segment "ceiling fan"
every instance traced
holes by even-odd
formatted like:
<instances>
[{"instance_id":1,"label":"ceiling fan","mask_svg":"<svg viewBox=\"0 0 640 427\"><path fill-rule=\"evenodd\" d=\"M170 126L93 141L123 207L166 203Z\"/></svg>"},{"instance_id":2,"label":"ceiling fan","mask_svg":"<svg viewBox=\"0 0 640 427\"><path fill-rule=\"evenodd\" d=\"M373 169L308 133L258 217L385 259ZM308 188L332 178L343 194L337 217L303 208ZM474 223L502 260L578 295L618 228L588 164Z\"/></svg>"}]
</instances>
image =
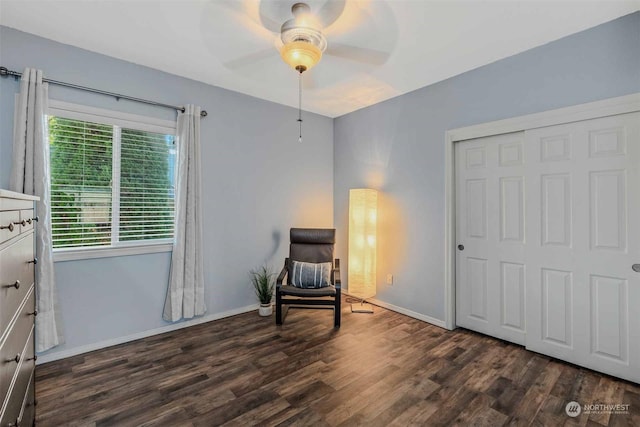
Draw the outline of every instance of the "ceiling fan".
<instances>
[{"instance_id":1,"label":"ceiling fan","mask_svg":"<svg viewBox=\"0 0 640 427\"><path fill-rule=\"evenodd\" d=\"M367 1L327 0L308 0L306 2L262 0L258 2L252 1L235 1L223 3L225 7L232 9L245 17L242 21L248 30L259 32L261 36L271 46L227 61L222 64L232 71L254 66L261 61L276 58L279 50L282 58L295 69L285 58L285 54L292 54L288 51L283 51L287 44L297 41L310 43L320 49L320 58L324 55L358 66L373 67L380 66L386 62L395 44L395 28L389 28L394 22L388 19L383 21L376 18L371 11L373 5L367 5ZM313 81L307 80L306 88L310 89L316 86ZM358 40L354 43L340 41L341 39Z\"/></svg>"},{"instance_id":2,"label":"ceiling fan","mask_svg":"<svg viewBox=\"0 0 640 427\"><path fill-rule=\"evenodd\" d=\"M302 93L303 83L302 74L318 64L324 54L335 57L338 61L346 61L367 66L378 66L385 63L395 42L395 31L382 31L382 40L388 43L381 49L356 46L335 41L344 35L349 40L359 40L371 45L374 40L380 39L375 20L366 8L367 1L350 1L347 9L347 0L306 0L317 6L314 13L308 3L297 2L291 5L289 18L283 21L283 7L287 7L291 2L262 0L258 3L245 0L245 2L224 3L234 9L243 8L244 16L250 18L247 24L248 30L252 30L268 41L271 47L225 62L224 66L233 71L247 67L255 68L260 61L276 57L275 53L279 51L282 60L298 72L299 78L298 121L300 130L299 139L302 143ZM314 79L304 78L306 89L315 87ZM352 34L359 31L365 33L364 37ZM394 22L384 17L382 23ZM332 29L335 33L335 40L331 35ZM365 34L372 29L374 34Z\"/></svg>"}]
</instances>

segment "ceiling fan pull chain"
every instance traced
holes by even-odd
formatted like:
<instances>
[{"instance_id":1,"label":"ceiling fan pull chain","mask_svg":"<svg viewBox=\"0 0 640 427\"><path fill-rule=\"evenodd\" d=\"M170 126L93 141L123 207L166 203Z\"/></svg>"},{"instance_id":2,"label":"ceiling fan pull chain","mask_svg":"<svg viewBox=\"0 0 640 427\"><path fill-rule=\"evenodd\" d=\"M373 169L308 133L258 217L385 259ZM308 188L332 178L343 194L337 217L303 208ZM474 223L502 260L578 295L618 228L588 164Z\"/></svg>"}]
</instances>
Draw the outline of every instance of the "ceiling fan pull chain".
<instances>
[{"instance_id":1,"label":"ceiling fan pull chain","mask_svg":"<svg viewBox=\"0 0 640 427\"><path fill-rule=\"evenodd\" d=\"M298 140L301 144L302 140L302 123L301 112L302 92L302 72L304 71L299 71L299 116L297 121L299 122L299 140Z\"/></svg>"}]
</instances>

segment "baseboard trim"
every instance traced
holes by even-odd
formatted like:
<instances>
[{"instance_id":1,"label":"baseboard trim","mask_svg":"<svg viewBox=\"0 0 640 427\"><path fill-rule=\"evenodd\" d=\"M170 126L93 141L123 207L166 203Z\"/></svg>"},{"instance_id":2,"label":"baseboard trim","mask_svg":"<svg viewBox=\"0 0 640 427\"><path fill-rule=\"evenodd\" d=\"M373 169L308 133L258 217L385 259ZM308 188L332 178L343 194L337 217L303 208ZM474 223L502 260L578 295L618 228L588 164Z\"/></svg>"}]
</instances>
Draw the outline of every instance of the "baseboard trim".
<instances>
[{"instance_id":1,"label":"baseboard trim","mask_svg":"<svg viewBox=\"0 0 640 427\"><path fill-rule=\"evenodd\" d=\"M377 306L417 319L441 328L447 329L446 326L445 321L412 311L405 308L394 305L374 298L369 298L364 301ZM343 294L355 298L359 298L349 294L343 291Z\"/></svg>"},{"instance_id":2,"label":"baseboard trim","mask_svg":"<svg viewBox=\"0 0 640 427\"><path fill-rule=\"evenodd\" d=\"M181 322L176 323L128 335L68 349L61 351L43 355L39 355L36 364L39 365L93 351L102 349L144 338L193 326L252 311L258 309L259 304L252 305L226 311L219 313L211 314Z\"/></svg>"},{"instance_id":3,"label":"baseboard trim","mask_svg":"<svg viewBox=\"0 0 640 427\"><path fill-rule=\"evenodd\" d=\"M39 355L36 364L39 365L74 356L110 347L144 338L193 326L252 311L258 309L259 304L247 306L219 313L212 314L182 322L172 324L128 335L81 346L49 354ZM445 321L422 314L376 299L367 299L366 301L378 306L428 323L438 327L446 329ZM352 296L347 293L343 292L346 296Z\"/></svg>"}]
</instances>

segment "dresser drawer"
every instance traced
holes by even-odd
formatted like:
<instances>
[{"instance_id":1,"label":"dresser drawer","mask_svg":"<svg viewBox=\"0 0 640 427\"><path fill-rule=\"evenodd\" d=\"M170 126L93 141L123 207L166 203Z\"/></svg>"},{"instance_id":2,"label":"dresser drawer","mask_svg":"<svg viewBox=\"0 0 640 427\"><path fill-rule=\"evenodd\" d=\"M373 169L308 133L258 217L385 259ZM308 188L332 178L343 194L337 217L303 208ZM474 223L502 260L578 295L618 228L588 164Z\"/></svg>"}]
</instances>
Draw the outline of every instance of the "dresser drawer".
<instances>
[{"instance_id":1,"label":"dresser drawer","mask_svg":"<svg viewBox=\"0 0 640 427\"><path fill-rule=\"evenodd\" d=\"M5 331L15 312L34 282L34 264L28 262L34 259L34 251L32 233L29 233L23 238L0 251L0 339L1 341ZM15 288L16 281L19 281L18 289Z\"/></svg>"},{"instance_id":2,"label":"dresser drawer","mask_svg":"<svg viewBox=\"0 0 640 427\"><path fill-rule=\"evenodd\" d=\"M35 370L33 370L29 381L28 388L23 400L22 407L21 411L19 416L17 425L20 426L30 427L34 425L35 415Z\"/></svg>"},{"instance_id":3,"label":"dresser drawer","mask_svg":"<svg viewBox=\"0 0 640 427\"><path fill-rule=\"evenodd\" d=\"M22 403L17 416L16 416L15 412L16 407L13 401L9 404L14 404L8 407L0 422L0 426L5 427L30 427L34 425L35 415L35 395L34 391L35 381L35 370L33 370L28 382L26 394L24 394Z\"/></svg>"},{"instance_id":4,"label":"dresser drawer","mask_svg":"<svg viewBox=\"0 0 640 427\"><path fill-rule=\"evenodd\" d=\"M0 211L0 227L2 227L0 230L0 244L16 236L20 233L20 227L19 223L20 219L20 211Z\"/></svg>"},{"instance_id":5,"label":"dresser drawer","mask_svg":"<svg viewBox=\"0 0 640 427\"><path fill-rule=\"evenodd\" d=\"M8 195L6 190L0 189L0 211L10 211L26 209L32 209L35 200L36 201L40 199L37 197L31 196L23 194L10 192L12 195Z\"/></svg>"},{"instance_id":6,"label":"dresser drawer","mask_svg":"<svg viewBox=\"0 0 640 427\"><path fill-rule=\"evenodd\" d=\"M29 209L25 210L20 210L20 233L24 233L34 228L34 213L33 209Z\"/></svg>"},{"instance_id":7,"label":"dresser drawer","mask_svg":"<svg viewBox=\"0 0 640 427\"><path fill-rule=\"evenodd\" d=\"M6 399L6 404L5 409L0 418L0 427L12 427L16 425L16 421L20 421L20 417L23 412L23 404L30 399L25 398L30 386L34 372L35 364L33 361L33 326L28 340L24 348L25 356L30 355L31 361L27 358L23 358Z\"/></svg>"},{"instance_id":8,"label":"dresser drawer","mask_svg":"<svg viewBox=\"0 0 640 427\"><path fill-rule=\"evenodd\" d=\"M32 332L33 326L33 316L35 292L31 289L27 301L21 308L19 316L13 324L0 348L0 403L4 400L8 392L9 387L17 369L21 362L23 365L34 364L33 357L34 353Z\"/></svg>"}]
</instances>

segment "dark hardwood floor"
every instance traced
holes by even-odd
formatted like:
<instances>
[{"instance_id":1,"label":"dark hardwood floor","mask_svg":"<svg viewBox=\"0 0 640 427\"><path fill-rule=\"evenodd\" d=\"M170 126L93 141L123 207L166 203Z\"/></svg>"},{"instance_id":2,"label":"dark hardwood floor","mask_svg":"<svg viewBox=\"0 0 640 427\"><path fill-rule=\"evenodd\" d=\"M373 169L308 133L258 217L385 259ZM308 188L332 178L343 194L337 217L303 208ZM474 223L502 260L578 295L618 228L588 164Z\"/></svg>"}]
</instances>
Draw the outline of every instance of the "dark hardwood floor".
<instances>
[{"instance_id":1,"label":"dark hardwood floor","mask_svg":"<svg viewBox=\"0 0 640 427\"><path fill-rule=\"evenodd\" d=\"M254 312L220 320L38 366L36 371L37 426L115 425L119 426L310 425L435 426L439 425L640 426L640 386L622 381L527 351L523 348L465 330L448 331L378 307L373 314L351 314L348 304L344 304L342 327L337 331L332 328L332 312L328 310L291 310L282 327L276 327L273 318L261 318ZM582 404L630 404L630 414L584 414L572 419L565 414L565 405L572 400Z\"/></svg>"}]
</instances>

